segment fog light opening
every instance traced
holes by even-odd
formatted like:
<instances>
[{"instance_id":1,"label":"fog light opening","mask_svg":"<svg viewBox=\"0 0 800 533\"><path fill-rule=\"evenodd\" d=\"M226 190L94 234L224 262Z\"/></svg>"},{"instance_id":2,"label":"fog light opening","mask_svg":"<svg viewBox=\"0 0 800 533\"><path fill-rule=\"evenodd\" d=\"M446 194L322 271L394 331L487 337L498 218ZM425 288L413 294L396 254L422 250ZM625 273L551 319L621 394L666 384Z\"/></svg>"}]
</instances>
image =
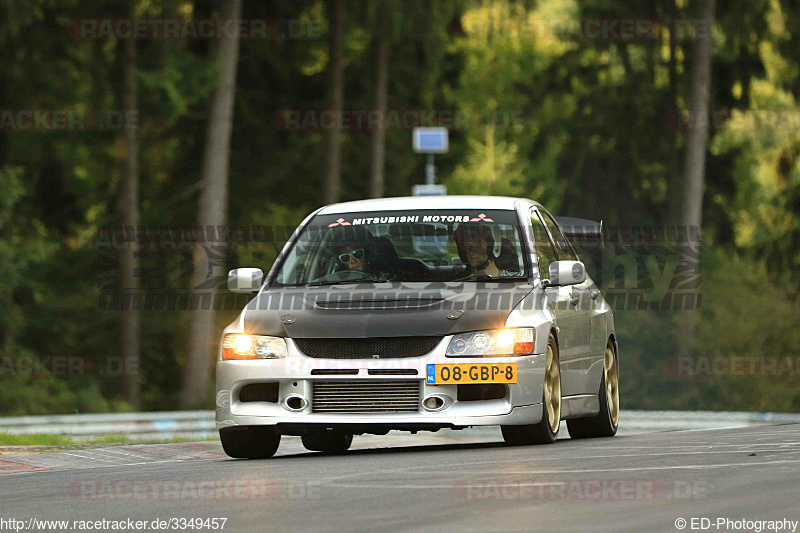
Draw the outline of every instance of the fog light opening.
<instances>
[{"instance_id":1,"label":"fog light opening","mask_svg":"<svg viewBox=\"0 0 800 533\"><path fill-rule=\"evenodd\" d=\"M285 404L286 408L292 411L301 411L306 407L308 403L306 399L300 396L291 396L285 400Z\"/></svg>"},{"instance_id":2,"label":"fog light opening","mask_svg":"<svg viewBox=\"0 0 800 533\"><path fill-rule=\"evenodd\" d=\"M444 399L438 396L428 396L423 402L423 406L426 410L431 411L437 411L443 408L445 404Z\"/></svg>"}]
</instances>

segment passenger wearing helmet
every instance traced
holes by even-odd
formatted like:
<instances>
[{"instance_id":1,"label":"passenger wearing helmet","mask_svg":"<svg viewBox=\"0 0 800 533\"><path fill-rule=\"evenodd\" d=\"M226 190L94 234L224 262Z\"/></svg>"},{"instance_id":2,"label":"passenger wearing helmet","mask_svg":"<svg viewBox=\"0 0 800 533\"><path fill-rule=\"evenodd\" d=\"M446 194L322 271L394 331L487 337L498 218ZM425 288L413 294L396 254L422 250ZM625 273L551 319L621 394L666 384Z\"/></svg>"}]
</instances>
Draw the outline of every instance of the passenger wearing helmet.
<instances>
[{"instance_id":1,"label":"passenger wearing helmet","mask_svg":"<svg viewBox=\"0 0 800 533\"><path fill-rule=\"evenodd\" d=\"M468 266L470 273L476 275L486 275L492 277L499 277L507 274L496 265L496 258L494 254L495 241L491 230L488 226L479 224L461 224L456 230L454 236L459 255L464 263Z\"/></svg>"}]
</instances>

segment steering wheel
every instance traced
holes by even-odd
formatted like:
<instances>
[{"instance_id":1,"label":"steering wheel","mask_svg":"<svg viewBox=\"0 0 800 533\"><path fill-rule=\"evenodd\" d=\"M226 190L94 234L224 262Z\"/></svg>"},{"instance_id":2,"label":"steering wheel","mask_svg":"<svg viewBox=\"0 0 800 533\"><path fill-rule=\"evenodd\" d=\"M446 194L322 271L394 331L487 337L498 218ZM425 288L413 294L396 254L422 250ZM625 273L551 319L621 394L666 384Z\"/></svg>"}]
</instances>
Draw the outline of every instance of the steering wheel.
<instances>
[{"instance_id":1,"label":"steering wheel","mask_svg":"<svg viewBox=\"0 0 800 533\"><path fill-rule=\"evenodd\" d=\"M357 280L371 278L371 276L365 272L358 270L345 269L331 273L323 278L326 281L355 281Z\"/></svg>"}]
</instances>

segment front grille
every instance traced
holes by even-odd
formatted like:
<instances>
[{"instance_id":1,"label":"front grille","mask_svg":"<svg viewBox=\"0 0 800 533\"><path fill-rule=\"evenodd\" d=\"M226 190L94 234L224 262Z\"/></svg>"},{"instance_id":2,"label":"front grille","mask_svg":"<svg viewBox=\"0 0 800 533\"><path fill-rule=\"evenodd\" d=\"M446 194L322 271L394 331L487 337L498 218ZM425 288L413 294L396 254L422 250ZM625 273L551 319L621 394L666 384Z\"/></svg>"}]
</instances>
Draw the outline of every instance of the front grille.
<instances>
[{"instance_id":1,"label":"front grille","mask_svg":"<svg viewBox=\"0 0 800 533\"><path fill-rule=\"evenodd\" d=\"M417 375L418 371L415 369L369 369L368 372L369 375Z\"/></svg>"},{"instance_id":2,"label":"front grille","mask_svg":"<svg viewBox=\"0 0 800 533\"><path fill-rule=\"evenodd\" d=\"M311 369L311 375L359 375L359 369Z\"/></svg>"},{"instance_id":3,"label":"front grille","mask_svg":"<svg viewBox=\"0 0 800 533\"><path fill-rule=\"evenodd\" d=\"M401 413L418 412L420 397L420 380L341 380L325 382L313 382L312 412L356 414L354 413Z\"/></svg>"},{"instance_id":4,"label":"front grille","mask_svg":"<svg viewBox=\"0 0 800 533\"><path fill-rule=\"evenodd\" d=\"M410 336L409 337L347 338L294 339L298 349L308 357L317 358L346 359L376 359L418 357L428 354L438 345L443 337L437 336Z\"/></svg>"}]
</instances>

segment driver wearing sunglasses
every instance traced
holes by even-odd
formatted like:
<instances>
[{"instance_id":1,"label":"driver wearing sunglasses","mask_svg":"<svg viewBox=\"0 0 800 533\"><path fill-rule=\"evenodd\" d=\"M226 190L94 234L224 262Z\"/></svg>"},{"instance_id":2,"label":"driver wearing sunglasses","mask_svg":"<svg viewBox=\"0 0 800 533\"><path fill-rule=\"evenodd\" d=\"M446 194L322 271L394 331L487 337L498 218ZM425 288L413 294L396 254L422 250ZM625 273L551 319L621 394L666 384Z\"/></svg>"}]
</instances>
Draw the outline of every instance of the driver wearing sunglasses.
<instances>
[{"instance_id":1,"label":"driver wearing sunglasses","mask_svg":"<svg viewBox=\"0 0 800 533\"><path fill-rule=\"evenodd\" d=\"M365 272L367 268L367 265L364 248L351 245L347 245L342 248L338 256L339 262L345 265L345 268L349 270L355 270Z\"/></svg>"}]
</instances>

